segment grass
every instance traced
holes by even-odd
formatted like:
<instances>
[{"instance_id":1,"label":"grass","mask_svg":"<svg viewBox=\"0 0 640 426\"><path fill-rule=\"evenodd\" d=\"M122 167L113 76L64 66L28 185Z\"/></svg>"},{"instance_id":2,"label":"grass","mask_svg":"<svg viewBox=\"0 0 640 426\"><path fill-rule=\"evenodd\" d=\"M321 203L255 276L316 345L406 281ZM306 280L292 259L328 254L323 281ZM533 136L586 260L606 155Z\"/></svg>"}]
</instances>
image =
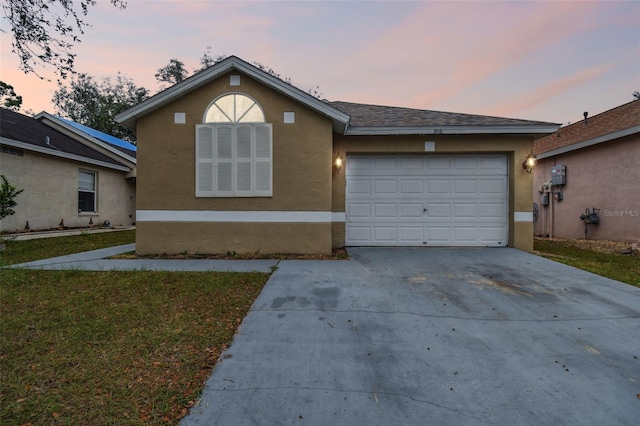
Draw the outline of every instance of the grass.
<instances>
[{"instance_id":1,"label":"grass","mask_svg":"<svg viewBox=\"0 0 640 426\"><path fill-rule=\"evenodd\" d=\"M597 252L595 251L571 246L570 243L565 243L557 241L536 240L534 243L534 250L544 257L609 278L617 280L640 288L640 257L636 256Z\"/></svg>"},{"instance_id":2,"label":"grass","mask_svg":"<svg viewBox=\"0 0 640 426\"><path fill-rule=\"evenodd\" d=\"M7 238L0 240L0 244L4 244L5 248L0 254L0 266L20 263L97 249L119 245L127 244L135 242L135 230L129 230L127 231L121 231L91 234L88 233L75 236L69 236L21 241L12 240Z\"/></svg>"},{"instance_id":3,"label":"grass","mask_svg":"<svg viewBox=\"0 0 640 426\"><path fill-rule=\"evenodd\" d=\"M44 424L67 425L87 424L138 425L176 424L197 401L205 381L222 352L230 344L239 325L268 278L266 273L127 272L45 271L1 269L0 274L0 368L1 375L0 400L0 425ZM113 233L117 239L107 244L104 234L99 234L60 238L32 241L9 241L2 262L7 264L127 242L123 232Z\"/></svg>"}]
</instances>

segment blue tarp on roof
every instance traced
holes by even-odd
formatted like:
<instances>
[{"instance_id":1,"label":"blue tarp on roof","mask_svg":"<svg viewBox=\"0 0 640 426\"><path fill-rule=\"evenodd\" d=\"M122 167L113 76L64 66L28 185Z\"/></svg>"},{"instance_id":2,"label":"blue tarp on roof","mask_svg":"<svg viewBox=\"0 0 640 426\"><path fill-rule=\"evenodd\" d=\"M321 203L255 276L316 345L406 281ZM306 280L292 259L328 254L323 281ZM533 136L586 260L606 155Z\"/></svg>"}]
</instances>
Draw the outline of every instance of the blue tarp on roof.
<instances>
[{"instance_id":1,"label":"blue tarp on roof","mask_svg":"<svg viewBox=\"0 0 640 426\"><path fill-rule=\"evenodd\" d=\"M80 124L60 117L56 117L80 131L102 141L121 148L136 152L138 147L128 142L110 135Z\"/></svg>"}]
</instances>

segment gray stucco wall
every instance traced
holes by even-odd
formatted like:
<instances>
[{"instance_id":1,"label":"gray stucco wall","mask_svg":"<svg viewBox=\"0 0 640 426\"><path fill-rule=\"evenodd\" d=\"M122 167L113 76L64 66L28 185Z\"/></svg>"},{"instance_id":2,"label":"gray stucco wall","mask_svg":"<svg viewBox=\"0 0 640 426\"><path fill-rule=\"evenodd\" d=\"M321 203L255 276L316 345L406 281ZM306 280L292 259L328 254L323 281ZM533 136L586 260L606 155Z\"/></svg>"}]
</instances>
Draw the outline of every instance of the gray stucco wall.
<instances>
[{"instance_id":1,"label":"gray stucco wall","mask_svg":"<svg viewBox=\"0 0 640 426\"><path fill-rule=\"evenodd\" d=\"M83 163L30 152L25 150L22 156L0 153L0 174L4 174L11 184L25 191L16 198L17 205L15 214L2 220L0 224L0 231L5 232L23 231L28 220L31 230L40 230L57 228L62 218L66 227L80 227L87 226L91 218L96 225L108 220L114 225L131 225L135 220L135 185L126 181L124 172ZM97 172L97 213L78 213L78 178L79 170Z\"/></svg>"}]
</instances>

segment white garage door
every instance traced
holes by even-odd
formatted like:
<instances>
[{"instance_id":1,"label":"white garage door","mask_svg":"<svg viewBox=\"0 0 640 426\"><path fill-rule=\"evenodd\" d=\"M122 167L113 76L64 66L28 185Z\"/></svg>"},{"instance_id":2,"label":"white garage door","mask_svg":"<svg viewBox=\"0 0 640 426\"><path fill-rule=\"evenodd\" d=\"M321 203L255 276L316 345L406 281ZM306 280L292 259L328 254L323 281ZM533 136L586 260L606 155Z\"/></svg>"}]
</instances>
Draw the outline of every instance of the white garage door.
<instances>
[{"instance_id":1,"label":"white garage door","mask_svg":"<svg viewBox=\"0 0 640 426\"><path fill-rule=\"evenodd\" d=\"M508 169L506 155L350 155L346 162L346 246L507 246L508 188Z\"/></svg>"}]
</instances>

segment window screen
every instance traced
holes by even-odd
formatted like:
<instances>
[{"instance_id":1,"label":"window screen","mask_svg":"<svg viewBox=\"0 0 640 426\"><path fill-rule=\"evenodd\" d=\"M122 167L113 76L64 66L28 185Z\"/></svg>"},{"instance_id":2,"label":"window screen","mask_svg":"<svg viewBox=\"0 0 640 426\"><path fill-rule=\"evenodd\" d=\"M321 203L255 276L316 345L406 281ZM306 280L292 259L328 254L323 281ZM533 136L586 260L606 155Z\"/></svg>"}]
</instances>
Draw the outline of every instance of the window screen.
<instances>
[{"instance_id":1,"label":"window screen","mask_svg":"<svg viewBox=\"0 0 640 426\"><path fill-rule=\"evenodd\" d=\"M78 208L79 212L96 212L96 172L79 171L78 189Z\"/></svg>"}]
</instances>

